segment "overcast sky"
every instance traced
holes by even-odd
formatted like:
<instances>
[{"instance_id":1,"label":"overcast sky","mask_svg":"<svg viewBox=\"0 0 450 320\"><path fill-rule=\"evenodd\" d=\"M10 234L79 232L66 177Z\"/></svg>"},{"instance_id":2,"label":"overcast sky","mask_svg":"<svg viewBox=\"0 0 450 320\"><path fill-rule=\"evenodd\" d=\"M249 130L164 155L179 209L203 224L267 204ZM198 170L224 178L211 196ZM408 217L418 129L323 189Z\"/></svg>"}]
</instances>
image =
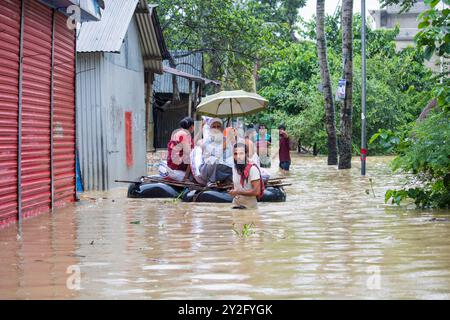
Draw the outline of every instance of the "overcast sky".
<instances>
[{"instance_id":1,"label":"overcast sky","mask_svg":"<svg viewBox=\"0 0 450 320\"><path fill-rule=\"evenodd\" d=\"M300 16L307 20L311 18L315 14L316 10L316 0L307 0L306 6L300 9L299 12ZM340 5L342 4L341 0L325 0L325 10L327 14L333 14L335 11L338 4ZM366 0L366 7L367 11L370 10L379 9L379 0ZM361 0L354 0L354 13L361 12ZM369 13L366 11L367 16L370 17Z\"/></svg>"}]
</instances>

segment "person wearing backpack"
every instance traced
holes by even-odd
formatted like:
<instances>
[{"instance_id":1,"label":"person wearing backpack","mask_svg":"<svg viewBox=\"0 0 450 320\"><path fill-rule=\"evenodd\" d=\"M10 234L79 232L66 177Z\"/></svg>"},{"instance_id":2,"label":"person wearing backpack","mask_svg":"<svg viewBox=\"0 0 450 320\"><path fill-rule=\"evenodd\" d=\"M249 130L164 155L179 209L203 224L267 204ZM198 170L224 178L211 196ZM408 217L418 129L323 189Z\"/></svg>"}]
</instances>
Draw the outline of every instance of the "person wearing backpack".
<instances>
[{"instance_id":1,"label":"person wearing backpack","mask_svg":"<svg viewBox=\"0 0 450 320\"><path fill-rule=\"evenodd\" d=\"M239 143L234 146L234 157L233 180L233 189L228 193L235 198L233 198L233 209L249 209L257 207L257 200L263 196L264 192L264 185L259 167L255 164L249 161L249 151L247 146L243 143Z\"/></svg>"}]
</instances>

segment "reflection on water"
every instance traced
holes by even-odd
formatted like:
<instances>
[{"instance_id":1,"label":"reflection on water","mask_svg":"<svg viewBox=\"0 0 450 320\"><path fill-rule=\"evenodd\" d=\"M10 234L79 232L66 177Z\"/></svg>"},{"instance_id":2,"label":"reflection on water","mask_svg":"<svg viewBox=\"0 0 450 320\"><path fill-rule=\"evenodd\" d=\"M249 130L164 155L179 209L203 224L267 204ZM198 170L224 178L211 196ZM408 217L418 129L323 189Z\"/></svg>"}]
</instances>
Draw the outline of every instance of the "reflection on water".
<instances>
[{"instance_id":1,"label":"reflection on water","mask_svg":"<svg viewBox=\"0 0 450 320\"><path fill-rule=\"evenodd\" d=\"M403 177L392 174L387 167L388 158L370 158L368 164L370 177L360 177L357 158L351 171L342 171L326 166L326 158L295 158L289 181L294 184L286 189L289 198L286 203L261 204L256 211L232 211L227 204L192 204L178 203L171 200L127 199L125 188L105 193L85 193L79 203L24 222L22 239L17 239L15 226L0 230L0 298L17 299L37 298L50 299L54 298L197 299L253 299L350 298L450 299L450 216L448 211L420 211L410 207L395 207L384 204L384 190L401 184ZM67 271L69 266L77 266L80 272L80 290L68 290L75 274ZM249 233L241 234L245 225ZM368 179L373 179L373 191Z\"/></svg>"}]
</instances>

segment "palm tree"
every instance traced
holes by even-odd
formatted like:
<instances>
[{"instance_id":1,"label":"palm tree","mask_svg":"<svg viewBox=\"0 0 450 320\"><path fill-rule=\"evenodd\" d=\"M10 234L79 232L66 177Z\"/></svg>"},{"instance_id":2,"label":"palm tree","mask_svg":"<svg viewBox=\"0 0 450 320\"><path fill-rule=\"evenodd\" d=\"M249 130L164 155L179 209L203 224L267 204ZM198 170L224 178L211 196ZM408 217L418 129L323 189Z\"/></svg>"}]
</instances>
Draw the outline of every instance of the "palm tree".
<instances>
[{"instance_id":1,"label":"palm tree","mask_svg":"<svg viewBox=\"0 0 450 320\"><path fill-rule=\"evenodd\" d=\"M338 169L351 169L352 147L352 104L353 82L353 34L352 30L353 18L353 0L343 0L342 5L342 26L343 38L342 45L344 76L346 83L345 97L341 111L339 146L339 160Z\"/></svg>"},{"instance_id":2,"label":"palm tree","mask_svg":"<svg viewBox=\"0 0 450 320\"><path fill-rule=\"evenodd\" d=\"M325 120L328 139L327 145L328 147L328 165L334 165L338 164L336 130L335 125L335 110L328 62L327 53L327 49L325 31L325 25L324 21L325 17L325 0L317 0L316 12L317 20L316 37L317 35L317 45L319 62L323 87L323 92L325 100Z\"/></svg>"}]
</instances>

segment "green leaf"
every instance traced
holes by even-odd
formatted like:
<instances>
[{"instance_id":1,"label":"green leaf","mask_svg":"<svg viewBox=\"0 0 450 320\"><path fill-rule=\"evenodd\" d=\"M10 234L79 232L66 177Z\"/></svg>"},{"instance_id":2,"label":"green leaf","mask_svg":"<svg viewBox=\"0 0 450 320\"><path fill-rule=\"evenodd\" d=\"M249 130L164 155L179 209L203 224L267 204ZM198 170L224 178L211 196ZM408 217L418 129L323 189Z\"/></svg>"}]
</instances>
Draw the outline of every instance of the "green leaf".
<instances>
[{"instance_id":1,"label":"green leaf","mask_svg":"<svg viewBox=\"0 0 450 320\"><path fill-rule=\"evenodd\" d=\"M392 196L392 192L393 192L392 190L388 190L385 195L385 203L387 203Z\"/></svg>"},{"instance_id":2,"label":"green leaf","mask_svg":"<svg viewBox=\"0 0 450 320\"><path fill-rule=\"evenodd\" d=\"M428 21L425 21L421 22L418 26L419 29L422 29L428 27L430 25Z\"/></svg>"},{"instance_id":3,"label":"green leaf","mask_svg":"<svg viewBox=\"0 0 450 320\"><path fill-rule=\"evenodd\" d=\"M435 51L435 46L432 46L430 45L426 47L424 54L424 56L426 60L430 60L433 55Z\"/></svg>"},{"instance_id":4,"label":"green leaf","mask_svg":"<svg viewBox=\"0 0 450 320\"><path fill-rule=\"evenodd\" d=\"M371 137L371 139L369 140L369 144L371 144L376 140L377 140L380 135L380 132L376 133Z\"/></svg>"}]
</instances>

